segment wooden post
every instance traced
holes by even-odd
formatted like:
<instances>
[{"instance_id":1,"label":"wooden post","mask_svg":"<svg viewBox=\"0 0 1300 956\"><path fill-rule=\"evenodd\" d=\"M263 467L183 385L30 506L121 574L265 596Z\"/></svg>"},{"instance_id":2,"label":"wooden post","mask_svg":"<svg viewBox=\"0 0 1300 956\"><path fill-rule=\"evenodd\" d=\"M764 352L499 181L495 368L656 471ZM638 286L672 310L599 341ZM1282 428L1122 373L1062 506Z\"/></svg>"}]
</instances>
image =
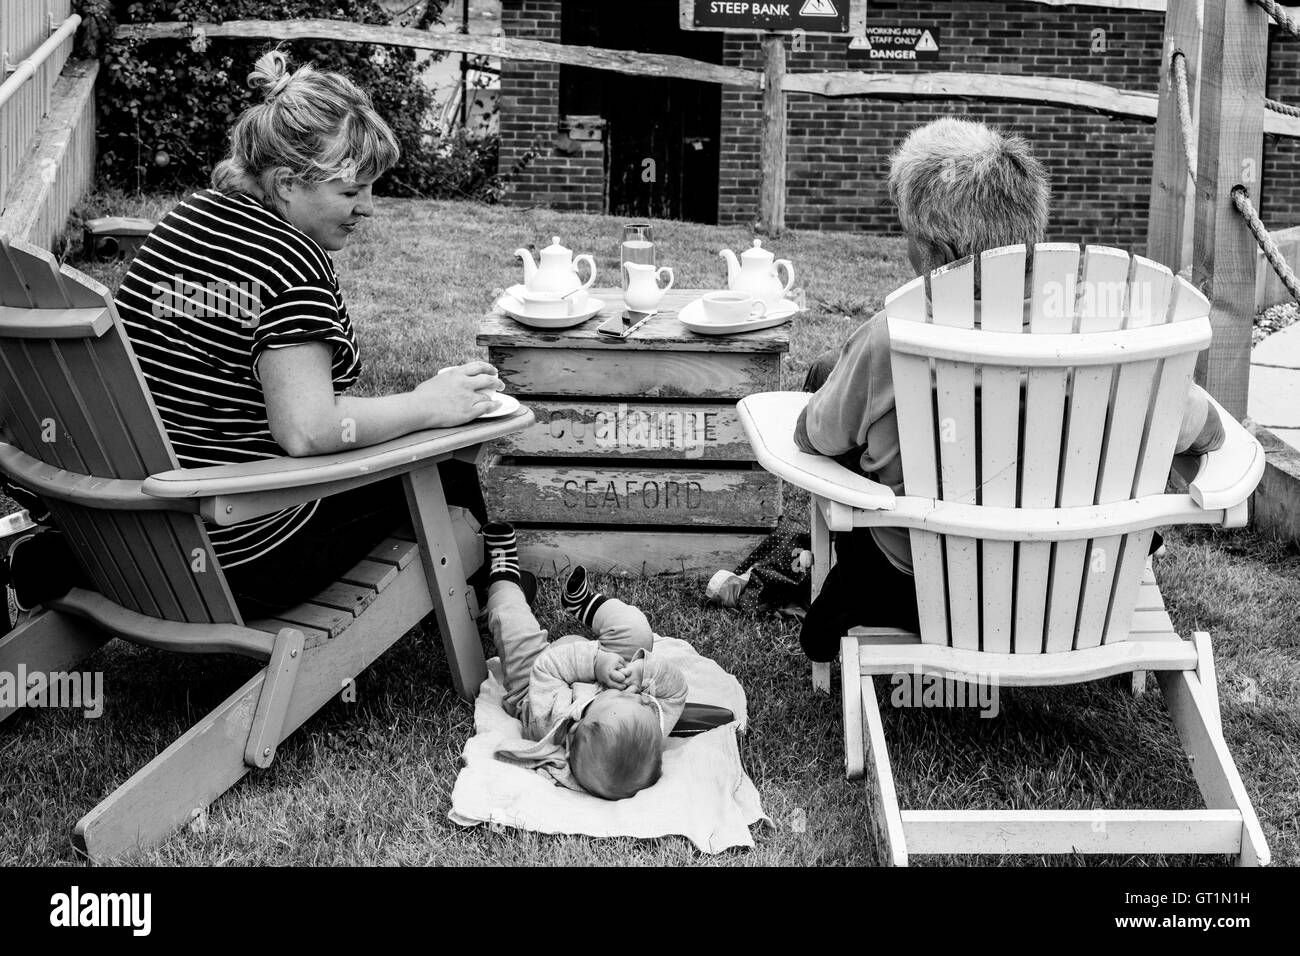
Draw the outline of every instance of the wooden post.
<instances>
[{"instance_id":1,"label":"wooden post","mask_svg":"<svg viewBox=\"0 0 1300 956\"><path fill-rule=\"evenodd\" d=\"M760 199L760 230L770 236L778 236L785 228L786 152L786 95L782 85L786 72L786 54L784 37L780 35L768 35L763 39L765 84L763 98Z\"/></svg>"},{"instance_id":2,"label":"wooden post","mask_svg":"<svg viewBox=\"0 0 1300 956\"><path fill-rule=\"evenodd\" d=\"M1147 257L1168 266L1175 274L1191 262L1194 212L1194 192L1191 175L1194 158L1186 155L1179 116L1177 90L1171 65L1174 52L1179 50L1185 57L1192 118L1196 117L1200 68L1201 0L1169 0L1166 16L1159 89L1159 106L1154 141L1151 194L1148 223Z\"/></svg>"},{"instance_id":3,"label":"wooden post","mask_svg":"<svg viewBox=\"0 0 1300 956\"><path fill-rule=\"evenodd\" d=\"M1257 245L1246 224L1233 205L1231 191L1238 183L1246 187L1257 210L1263 208L1261 192L1264 105L1269 19L1259 6L1239 0L1205 0L1200 85L1198 164L1196 186L1194 281L1211 301L1212 344L1197 366L1197 378L1224 408L1239 419L1246 415L1251 339L1254 312Z\"/></svg>"}]
</instances>

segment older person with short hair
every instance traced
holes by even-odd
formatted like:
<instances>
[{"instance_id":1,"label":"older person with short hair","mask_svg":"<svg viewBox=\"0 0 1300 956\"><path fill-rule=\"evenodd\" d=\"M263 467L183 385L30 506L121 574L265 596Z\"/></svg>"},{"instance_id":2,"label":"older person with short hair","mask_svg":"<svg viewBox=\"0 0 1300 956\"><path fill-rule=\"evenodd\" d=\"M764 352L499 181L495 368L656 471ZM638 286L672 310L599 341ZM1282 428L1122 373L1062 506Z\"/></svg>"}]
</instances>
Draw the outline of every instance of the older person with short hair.
<instances>
[{"instance_id":1,"label":"older person with short hair","mask_svg":"<svg viewBox=\"0 0 1300 956\"><path fill-rule=\"evenodd\" d=\"M1023 139L971 121L947 117L914 130L892 156L887 183L908 241L908 259L919 276L961 258L1008 245L1043 242L1048 222L1050 191L1046 172ZM890 339L883 309L853 333L838 354L829 351L812 363L804 388L815 393L798 419L794 441L805 452L833 457L850 468L903 494L903 478L890 359ZM800 639L805 653L814 661L831 661L846 630L857 624L919 629L908 532L903 528L873 528L835 535L837 561L805 618ZM1204 453L1221 445L1224 433L1202 390L1193 385L1176 448L1178 452ZM871 603L861 600L861 581L871 581Z\"/></svg>"}]
</instances>

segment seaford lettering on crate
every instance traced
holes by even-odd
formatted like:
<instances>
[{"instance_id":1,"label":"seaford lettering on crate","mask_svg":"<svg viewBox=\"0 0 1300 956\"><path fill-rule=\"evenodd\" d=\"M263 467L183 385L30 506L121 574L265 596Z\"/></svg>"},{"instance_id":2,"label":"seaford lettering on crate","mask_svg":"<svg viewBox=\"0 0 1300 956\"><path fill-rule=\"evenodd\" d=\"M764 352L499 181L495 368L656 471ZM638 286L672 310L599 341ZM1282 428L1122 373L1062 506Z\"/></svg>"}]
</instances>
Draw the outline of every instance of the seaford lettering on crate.
<instances>
[{"instance_id":1,"label":"seaford lettering on crate","mask_svg":"<svg viewBox=\"0 0 1300 956\"><path fill-rule=\"evenodd\" d=\"M148 936L151 931L151 894L147 892L120 893L90 892L82 893L77 885L73 885L68 893L56 893L51 898L50 925L54 927L130 927L134 936Z\"/></svg>"}]
</instances>

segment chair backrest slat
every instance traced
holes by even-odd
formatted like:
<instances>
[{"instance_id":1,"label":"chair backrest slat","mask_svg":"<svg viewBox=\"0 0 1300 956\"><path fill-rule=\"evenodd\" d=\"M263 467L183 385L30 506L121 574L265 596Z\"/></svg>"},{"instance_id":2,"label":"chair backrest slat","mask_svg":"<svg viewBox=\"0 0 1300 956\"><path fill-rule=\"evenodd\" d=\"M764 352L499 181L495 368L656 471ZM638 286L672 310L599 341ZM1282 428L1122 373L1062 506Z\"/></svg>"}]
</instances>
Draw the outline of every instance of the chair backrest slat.
<instances>
[{"instance_id":1,"label":"chair backrest slat","mask_svg":"<svg viewBox=\"0 0 1300 956\"><path fill-rule=\"evenodd\" d=\"M935 360L934 367L942 498L947 501L976 504L977 486L978 429L976 415L975 367L969 363ZM979 650L980 585L977 541L971 537L944 536L943 547L946 570L949 633L952 647ZM971 330L975 325L974 261L969 257L931 273L931 319L934 325Z\"/></svg>"},{"instance_id":2,"label":"chair backrest slat","mask_svg":"<svg viewBox=\"0 0 1300 956\"><path fill-rule=\"evenodd\" d=\"M1103 644L1112 612L1128 621L1142 576L1132 572L1136 566L1144 564L1152 533L1148 531L1135 534L1104 537L1091 541L1074 646L1078 649ZM1138 459L1147 425L1160 362L1153 360L1119 365L1116 375L1095 504L1111 504L1131 498ZM1134 255L1130 275L1123 327L1132 330L1166 323L1173 275L1165 266Z\"/></svg>"},{"instance_id":3,"label":"chair backrest slat","mask_svg":"<svg viewBox=\"0 0 1300 956\"><path fill-rule=\"evenodd\" d=\"M1047 508L1055 506L1067 393L1068 369L1030 369L1027 374L1021 441L1023 450L1018 507ZM1080 253L1075 245L1039 245L1034 257L1030 293L1030 333L1066 333L1073 330L1075 305L1072 291ZM1041 653L1047 609L1051 546L1041 542L1021 542L1016 545L1017 564L1013 650L1017 653Z\"/></svg>"},{"instance_id":4,"label":"chair backrest slat","mask_svg":"<svg viewBox=\"0 0 1300 956\"><path fill-rule=\"evenodd\" d=\"M1169 467L1196 361L1194 352L1163 359L1158 366L1132 482L1131 496L1158 494L1167 483ZM1105 627L1103 642L1122 640L1127 633L1140 586L1141 570L1145 565L1152 534L1147 531L1128 535L1119 559L1118 575ZM1159 309L1160 299L1153 299L1151 324L1175 323L1201 317L1206 311L1203 298L1186 282L1177 279L1171 284L1167 297L1168 309Z\"/></svg>"},{"instance_id":5,"label":"chair backrest slat","mask_svg":"<svg viewBox=\"0 0 1300 956\"><path fill-rule=\"evenodd\" d=\"M909 492L922 497L938 497L939 475L935 443L936 420L932 389L931 362L923 357L907 356L894 353L891 363L895 388L897 421L901 455L905 465ZM914 573L918 579L939 582L938 586L918 590L918 614L922 634L947 634L945 567L942 543L936 534L912 529L909 534ZM917 278L887 298L885 308L887 315L908 321L925 322L928 318L925 278Z\"/></svg>"},{"instance_id":6,"label":"chair backrest slat","mask_svg":"<svg viewBox=\"0 0 1300 956\"><path fill-rule=\"evenodd\" d=\"M979 406L981 449L980 455L979 504L1001 507L1016 506L1019 458L1019 423L1021 416L1021 380L1018 368L986 366L981 371ZM987 251L981 257L980 327L992 331L1021 334L1026 317L1024 305L1026 252L1023 246ZM986 541L979 543L982 596L980 625L983 651L1010 653L1013 633L1015 546L1014 542Z\"/></svg>"},{"instance_id":7,"label":"chair backrest slat","mask_svg":"<svg viewBox=\"0 0 1300 956\"><path fill-rule=\"evenodd\" d=\"M1196 355L1208 339L1207 300L1158 264L1106 247L1041 244L1034 250L1027 308L1024 247L992 250L981 255L976 302L973 261L965 260L931 274L928 309L919 279L886 300L896 345L891 354L906 495L981 506L1044 509L1107 505L1163 490ZM1092 538L1082 535L1053 542L984 540L911 531L923 642L998 652L1052 653L1093 646L1126 636L1142 580L1150 532ZM978 313L979 330L956 343L910 322L971 329ZM1200 320L1187 332L1149 330L1166 321ZM1110 333L1115 343L1099 350L1096 333Z\"/></svg>"},{"instance_id":8,"label":"chair backrest slat","mask_svg":"<svg viewBox=\"0 0 1300 956\"><path fill-rule=\"evenodd\" d=\"M1065 447L1058 486L1057 507L1067 507L1094 504L1115 369L1113 365L1096 365L1072 371L1065 423ZM1121 327L1127 294L1129 256L1120 250L1089 246L1084 255L1077 307L1076 332L1112 331ZM1088 540L1057 542L1053 547L1045 645L1047 653L1072 650L1084 577L1101 564L1091 560Z\"/></svg>"},{"instance_id":9,"label":"chair backrest slat","mask_svg":"<svg viewBox=\"0 0 1300 956\"><path fill-rule=\"evenodd\" d=\"M101 334L70 338L6 337L0 328L0 409L7 437L26 453L46 463L75 473L110 479L136 480L179 467L107 289L74 270L59 267L49 252L0 236L0 305L54 312L71 308L107 308L113 321ZM200 518L186 513L109 511L63 502L49 502L57 524L67 531L92 582L104 595L131 610L167 620L228 623L241 620Z\"/></svg>"}]
</instances>

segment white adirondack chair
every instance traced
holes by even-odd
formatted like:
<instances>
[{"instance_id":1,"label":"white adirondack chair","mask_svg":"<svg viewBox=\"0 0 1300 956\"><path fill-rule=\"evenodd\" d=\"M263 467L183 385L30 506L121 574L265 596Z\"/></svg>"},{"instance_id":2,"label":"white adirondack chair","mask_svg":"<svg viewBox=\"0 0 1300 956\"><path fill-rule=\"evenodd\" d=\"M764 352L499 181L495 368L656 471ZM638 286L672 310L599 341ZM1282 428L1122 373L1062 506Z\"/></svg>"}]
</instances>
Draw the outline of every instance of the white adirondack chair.
<instances>
[{"instance_id":1,"label":"white adirondack chair","mask_svg":"<svg viewBox=\"0 0 1300 956\"><path fill-rule=\"evenodd\" d=\"M1268 846L1222 734L1209 635L1199 632L1187 641L1174 632L1146 560L1154 527L1200 522L1241 527L1265 461L1259 443L1226 414L1227 443L1217 452L1178 464L1188 481L1186 494L1165 494L1179 425L1197 355L1210 341L1207 300L1162 265L1109 247L1039 244L1027 291L1024 245L991 250L980 257L980 299L975 298L975 260L967 258L909 282L886 299L906 495L900 495L825 458L797 451L792 436L806 393L763 393L740 401L742 421L762 466L811 493L816 587L830 564L829 532L874 525L910 528L921 633L857 627L841 641L846 768L851 779L867 773L872 822L885 861L905 866L909 853L1226 853L1246 864L1268 863ZM1144 670L1155 672L1208 809L1183 811L899 811L873 680L875 675L923 673L1002 686L1066 684Z\"/></svg>"}]
</instances>

